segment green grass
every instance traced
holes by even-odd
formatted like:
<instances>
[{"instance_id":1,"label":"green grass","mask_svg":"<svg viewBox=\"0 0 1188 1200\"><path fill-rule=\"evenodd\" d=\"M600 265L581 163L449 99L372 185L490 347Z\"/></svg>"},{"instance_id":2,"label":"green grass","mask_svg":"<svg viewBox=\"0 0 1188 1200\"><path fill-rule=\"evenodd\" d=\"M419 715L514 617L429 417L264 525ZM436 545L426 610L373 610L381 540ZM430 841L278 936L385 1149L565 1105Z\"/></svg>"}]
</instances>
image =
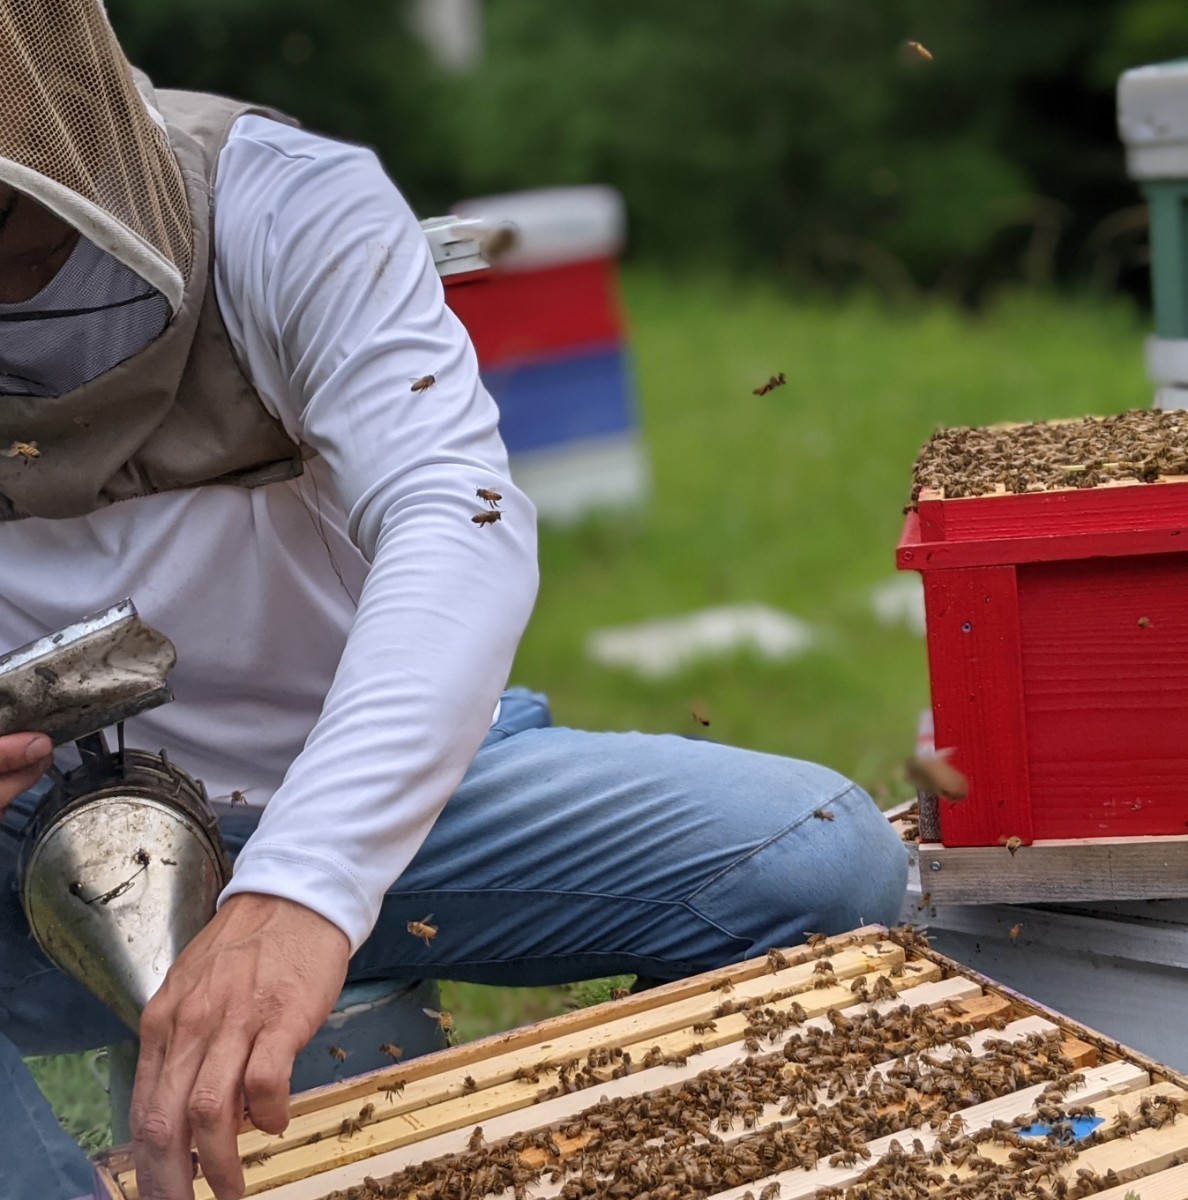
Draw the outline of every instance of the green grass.
<instances>
[{"instance_id":1,"label":"green grass","mask_svg":"<svg viewBox=\"0 0 1188 1200\"><path fill-rule=\"evenodd\" d=\"M689 701L704 698L714 719L708 733L722 741L824 761L875 789L888 785L909 748L927 691L924 645L908 631L880 628L868 612L868 589L895 574L894 557L915 454L934 426L1117 411L1151 404L1141 360L1143 321L1128 308L1026 295L1009 296L976 320L941 306L895 315L860 299L841 304L797 303L765 288L694 283L675 286L654 274L629 274L625 289L642 392L644 428L656 475L652 503L638 515L593 520L575 530L543 530L541 599L517 660L514 679L550 693L556 722L580 727L695 732ZM827 634L815 651L791 663L765 664L741 658L702 665L670 680L650 683L594 665L584 657L584 641L593 629L717 604L761 601L814 622ZM760 398L751 389L779 369L789 384Z\"/></svg>"},{"instance_id":2,"label":"green grass","mask_svg":"<svg viewBox=\"0 0 1188 1200\"><path fill-rule=\"evenodd\" d=\"M642 513L592 519L575 529L543 529L541 599L515 665L514 680L550 693L557 723L586 728L697 732L689 704L704 699L713 721L706 733L722 741L827 762L887 799L908 793L896 771L913 744L917 715L928 699L924 644L908 631L878 627L867 608L870 587L891 576L914 454L936 424L971 424L1114 412L1151 403L1140 357L1146 322L1125 305L1010 294L977 319L940 306L892 314L872 301L798 302L762 286L667 280L653 273L631 272L624 281L642 397L642 420L655 474L652 501ZM813 621L826 635L810 655L779 665L739 657L701 665L663 682L644 682L588 662L583 647L592 629L720 604L760 601ZM531 1021L604 996L609 984L587 989L500 990L447 984L442 1001L466 1039ZM71 1131L103 1140L106 1099L79 1058L40 1060L38 1074ZM763 397L752 396L753 387L783 369L789 384Z\"/></svg>"}]
</instances>

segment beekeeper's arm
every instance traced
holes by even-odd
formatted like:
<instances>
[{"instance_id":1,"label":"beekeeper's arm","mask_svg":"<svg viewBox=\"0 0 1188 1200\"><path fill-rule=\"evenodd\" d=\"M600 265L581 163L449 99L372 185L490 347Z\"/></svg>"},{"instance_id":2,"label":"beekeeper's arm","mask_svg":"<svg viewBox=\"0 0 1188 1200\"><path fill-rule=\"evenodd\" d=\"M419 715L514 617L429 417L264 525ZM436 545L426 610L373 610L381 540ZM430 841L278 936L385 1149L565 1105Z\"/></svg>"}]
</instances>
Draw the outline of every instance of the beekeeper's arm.
<instances>
[{"instance_id":1,"label":"beekeeper's arm","mask_svg":"<svg viewBox=\"0 0 1188 1200\"><path fill-rule=\"evenodd\" d=\"M256 1126L278 1133L287 1123L289 1077L294 1057L324 1020L338 995L350 954L369 934L384 893L410 861L463 775L487 730L536 591L534 515L529 501L510 483L493 402L481 385L470 340L447 308L426 242L410 211L371 154L251 117L251 134L234 138L222 154L216 212L216 269L228 327L255 385L296 437L324 456L349 519L349 533L372 564L342 660L319 721L240 858L217 917L181 956L145 1013L133 1115L142 1197L190 1195L189 1126L207 1177L219 1198L241 1194L242 1172L235 1145L242 1086ZM478 486L503 493L501 522L476 526ZM434 386L413 392L412 381L431 373Z\"/></svg>"}]
</instances>

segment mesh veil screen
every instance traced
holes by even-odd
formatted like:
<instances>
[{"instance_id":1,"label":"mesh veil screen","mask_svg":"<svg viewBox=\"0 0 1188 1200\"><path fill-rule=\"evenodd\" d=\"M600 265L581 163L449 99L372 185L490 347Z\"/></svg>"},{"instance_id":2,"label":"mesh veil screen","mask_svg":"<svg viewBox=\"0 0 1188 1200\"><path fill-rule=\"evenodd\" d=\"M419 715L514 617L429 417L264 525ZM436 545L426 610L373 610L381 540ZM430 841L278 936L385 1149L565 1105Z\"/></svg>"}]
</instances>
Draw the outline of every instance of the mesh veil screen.
<instances>
[{"instance_id":1,"label":"mesh veil screen","mask_svg":"<svg viewBox=\"0 0 1188 1200\"><path fill-rule=\"evenodd\" d=\"M168 138L145 105L99 0L0 0L0 179L24 191L73 224L167 295L175 309L191 266L192 228L185 186Z\"/></svg>"}]
</instances>

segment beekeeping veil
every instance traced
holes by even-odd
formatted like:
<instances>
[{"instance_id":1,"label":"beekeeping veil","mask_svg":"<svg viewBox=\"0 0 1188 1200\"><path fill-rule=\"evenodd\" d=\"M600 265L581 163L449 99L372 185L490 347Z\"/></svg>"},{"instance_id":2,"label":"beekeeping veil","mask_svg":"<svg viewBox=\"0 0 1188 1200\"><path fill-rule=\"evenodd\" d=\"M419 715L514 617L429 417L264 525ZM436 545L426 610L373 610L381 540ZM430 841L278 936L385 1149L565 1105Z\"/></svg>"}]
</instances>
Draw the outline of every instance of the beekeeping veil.
<instances>
[{"instance_id":1,"label":"beekeeping veil","mask_svg":"<svg viewBox=\"0 0 1188 1200\"><path fill-rule=\"evenodd\" d=\"M0 179L49 209L164 295L175 314L180 307L193 256L193 229L183 178L147 81L137 82L109 24L101 0L0 0Z\"/></svg>"}]
</instances>

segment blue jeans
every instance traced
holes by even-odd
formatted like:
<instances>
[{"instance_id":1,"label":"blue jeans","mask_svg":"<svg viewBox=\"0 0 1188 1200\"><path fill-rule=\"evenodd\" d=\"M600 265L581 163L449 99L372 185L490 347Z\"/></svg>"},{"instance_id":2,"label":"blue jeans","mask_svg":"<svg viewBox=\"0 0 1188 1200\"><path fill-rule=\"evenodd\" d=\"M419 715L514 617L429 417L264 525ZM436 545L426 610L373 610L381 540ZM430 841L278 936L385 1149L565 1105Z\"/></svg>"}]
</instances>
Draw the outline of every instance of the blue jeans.
<instances>
[{"instance_id":1,"label":"blue jeans","mask_svg":"<svg viewBox=\"0 0 1188 1200\"><path fill-rule=\"evenodd\" d=\"M838 932L866 922L895 922L906 885L906 851L870 798L844 777L814 764L676 736L584 732L551 726L545 697L516 688L505 695L501 715L417 856L387 895L374 933L351 961L350 979L431 977L512 986L535 986L619 973L674 979L800 942L808 931ZM0 844L0 1075L6 1119L0 1121L0 1196L7 1200L68 1200L89 1190L89 1167L80 1150L61 1132L18 1056L76 1051L125 1039L128 1032L90 995L51 966L32 942L13 887L15 858ZM256 815L238 808L221 822L231 850L240 848L253 829ZM439 933L429 946L408 934L405 923L432 914Z\"/></svg>"}]
</instances>

